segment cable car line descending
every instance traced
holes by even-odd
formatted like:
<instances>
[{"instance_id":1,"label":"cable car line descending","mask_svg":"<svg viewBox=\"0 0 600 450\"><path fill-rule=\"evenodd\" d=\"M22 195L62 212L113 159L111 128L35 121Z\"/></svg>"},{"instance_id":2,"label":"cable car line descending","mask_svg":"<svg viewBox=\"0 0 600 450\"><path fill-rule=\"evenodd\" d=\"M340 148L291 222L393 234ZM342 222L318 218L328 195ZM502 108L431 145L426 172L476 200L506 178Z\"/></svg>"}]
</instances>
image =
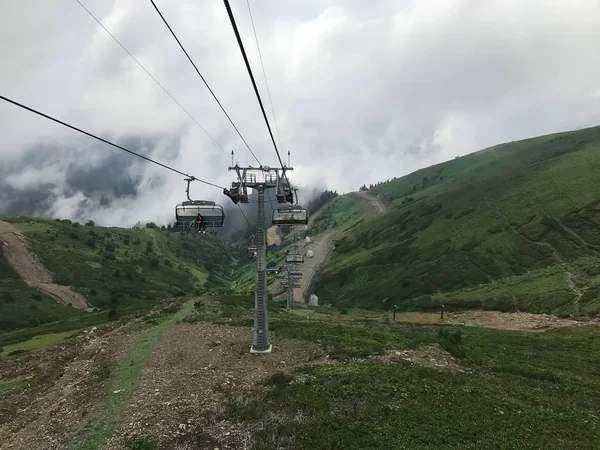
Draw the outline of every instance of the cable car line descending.
<instances>
[{"instance_id":1,"label":"cable car line descending","mask_svg":"<svg viewBox=\"0 0 600 450\"><path fill-rule=\"evenodd\" d=\"M237 204L237 205L245 220L247 224L249 229L251 230L253 229L247 217L243 211L243 210L240 205L241 204Z\"/></svg>"},{"instance_id":2,"label":"cable car line descending","mask_svg":"<svg viewBox=\"0 0 600 450\"><path fill-rule=\"evenodd\" d=\"M200 179L159 162L135 152L113 143L107 140L62 121L8 98L0 95L0 99L38 115L71 129L100 141L104 143L126 152L167 169L191 179L220 189L224 189L223 187Z\"/></svg>"},{"instance_id":3,"label":"cable car line descending","mask_svg":"<svg viewBox=\"0 0 600 450\"><path fill-rule=\"evenodd\" d=\"M217 142L215 138L176 100L158 80L152 75L118 39L108 30L80 0L76 0L79 4L108 34L147 74L179 107L184 112L189 116L191 120L195 122L198 127L222 150L227 153L223 146Z\"/></svg>"},{"instance_id":4,"label":"cable car line descending","mask_svg":"<svg viewBox=\"0 0 600 450\"><path fill-rule=\"evenodd\" d=\"M234 123L231 118L222 105L200 72L198 68L183 46L155 3L154 0L150 0L150 1L161 18L175 39L202 80L226 116L248 149L259 165L263 166L262 165Z\"/></svg>"},{"instance_id":5,"label":"cable car line descending","mask_svg":"<svg viewBox=\"0 0 600 450\"><path fill-rule=\"evenodd\" d=\"M282 145L282 142L274 109L272 101L272 97L270 91L268 83L265 69L260 48L256 30L254 22L250 4L250 0L247 0L247 4L255 39L259 57L265 82L266 87L269 101L275 124L275 127L280 145Z\"/></svg>"},{"instance_id":6,"label":"cable car line descending","mask_svg":"<svg viewBox=\"0 0 600 450\"><path fill-rule=\"evenodd\" d=\"M287 176L285 173L285 167L281 158L269 123L253 74L238 30L230 5L228 0L224 0L225 5L238 43L242 54L256 95L264 118L273 144L284 174L287 180Z\"/></svg>"},{"instance_id":7,"label":"cable car line descending","mask_svg":"<svg viewBox=\"0 0 600 450\"><path fill-rule=\"evenodd\" d=\"M269 202L272 208L274 207L273 204L273 200L270 194L270 191L268 190L266 191L268 196Z\"/></svg>"}]
</instances>

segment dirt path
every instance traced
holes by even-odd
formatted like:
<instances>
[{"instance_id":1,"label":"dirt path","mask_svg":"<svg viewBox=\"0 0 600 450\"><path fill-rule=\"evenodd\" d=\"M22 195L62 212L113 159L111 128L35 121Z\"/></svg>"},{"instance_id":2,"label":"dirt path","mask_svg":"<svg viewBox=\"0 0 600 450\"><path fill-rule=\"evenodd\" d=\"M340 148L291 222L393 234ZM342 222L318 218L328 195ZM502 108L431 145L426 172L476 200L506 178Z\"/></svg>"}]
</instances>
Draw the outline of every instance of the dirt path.
<instances>
[{"instance_id":1,"label":"dirt path","mask_svg":"<svg viewBox=\"0 0 600 450\"><path fill-rule=\"evenodd\" d=\"M291 370L321 356L321 351L306 342L277 339L276 334L272 334L274 349L271 357L258 357L249 353L250 329L201 322L194 324L180 324L173 327L160 338L151 359L142 372L124 414L124 418L103 450L114 450L126 448L129 440L135 437L158 441L157 449L245 449L249 447L251 431L228 422L223 413L228 398L237 400L244 399L250 386L276 372Z\"/></svg>"},{"instance_id":2,"label":"dirt path","mask_svg":"<svg viewBox=\"0 0 600 450\"><path fill-rule=\"evenodd\" d=\"M385 204L379 199L375 196L366 191L356 191L351 194L363 200L361 205L365 214L369 215L372 214L378 214L384 212L386 208Z\"/></svg>"},{"instance_id":3,"label":"dirt path","mask_svg":"<svg viewBox=\"0 0 600 450\"><path fill-rule=\"evenodd\" d=\"M316 272L322 269L333 250L333 240L335 236L335 231L330 231L318 236L308 244L299 245L300 251L305 256L304 263L299 266L302 273L302 278L300 281L300 288L294 288L294 298L295 302L303 302L304 297L312 279ZM306 256L310 249L313 254L312 259Z\"/></svg>"},{"instance_id":4,"label":"dirt path","mask_svg":"<svg viewBox=\"0 0 600 450\"><path fill-rule=\"evenodd\" d=\"M318 235L307 244L302 243L298 246L305 257L305 261L300 267L302 274L302 278L300 281L300 288L294 288L294 302L303 302L309 288L314 275L323 269L334 248L333 241L337 234L335 230L331 230L319 235ZM386 209L385 205L379 199L365 191L352 192L363 211L366 216L383 213ZM327 203L316 212L309 220L309 227L314 221L325 209L329 203ZM313 254L312 259L306 256L310 249Z\"/></svg>"},{"instance_id":5,"label":"dirt path","mask_svg":"<svg viewBox=\"0 0 600 450\"><path fill-rule=\"evenodd\" d=\"M123 359L129 349L139 336L139 332L125 332L123 325L118 324L108 326L102 330L93 328L55 348L2 363L0 367L0 378L24 378L33 380L31 385L23 391L0 400L0 450L45 450L68 449L75 436L91 414L99 408L108 388L111 366Z\"/></svg>"},{"instance_id":6,"label":"dirt path","mask_svg":"<svg viewBox=\"0 0 600 450\"><path fill-rule=\"evenodd\" d=\"M36 256L28 247L26 238L18 228L11 224L6 222L0 221L0 246L9 263L27 284L40 290L52 298L58 303L80 309L88 309L91 307L83 296L73 291L70 287L54 284L50 274L46 269L39 261Z\"/></svg>"},{"instance_id":7,"label":"dirt path","mask_svg":"<svg viewBox=\"0 0 600 450\"><path fill-rule=\"evenodd\" d=\"M401 323L405 322L425 324L438 324L442 323L446 324L472 326L476 327L511 330L518 331L539 332L554 328L580 326L600 323L598 319L583 321L561 318L547 314L517 313L505 313L497 311L458 311L454 312L447 312L441 321L439 313L411 312L396 313L396 322ZM392 320L391 312L388 316L388 320Z\"/></svg>"}]
</instances>

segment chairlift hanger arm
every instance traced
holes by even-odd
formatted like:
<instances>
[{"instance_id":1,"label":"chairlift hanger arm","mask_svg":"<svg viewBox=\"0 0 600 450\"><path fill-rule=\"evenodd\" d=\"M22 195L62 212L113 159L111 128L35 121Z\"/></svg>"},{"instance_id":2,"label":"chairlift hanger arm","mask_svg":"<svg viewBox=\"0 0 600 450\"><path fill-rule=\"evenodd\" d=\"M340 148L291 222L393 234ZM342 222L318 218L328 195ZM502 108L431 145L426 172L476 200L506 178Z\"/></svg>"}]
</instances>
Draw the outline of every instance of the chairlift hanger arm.
<instances>
[{"instance_id":1,"label":"chairlift hanger arm","mask_svg":"<svg viewBox=\"0 0 600 450\"><path fill-rule=\"evenodd\" d=\"M186 193L187 197L190 202L192 202L192 198L191 200L189 192L190 188L190 184L193 179L191 178L186 178L185 181L187 182Z\"/></svg>"}]
</instances>

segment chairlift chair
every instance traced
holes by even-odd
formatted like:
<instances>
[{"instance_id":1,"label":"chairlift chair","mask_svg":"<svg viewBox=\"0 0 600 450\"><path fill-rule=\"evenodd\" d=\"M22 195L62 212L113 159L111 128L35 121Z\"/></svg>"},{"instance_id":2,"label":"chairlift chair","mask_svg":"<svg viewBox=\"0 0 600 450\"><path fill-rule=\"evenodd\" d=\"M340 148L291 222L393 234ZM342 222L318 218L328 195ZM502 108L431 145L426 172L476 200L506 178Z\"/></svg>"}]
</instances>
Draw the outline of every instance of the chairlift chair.
<instances>
[{"instance_id":1,"label":"chairlift chair","mask_svg":"<svg viewBox=\"0 0 600 450\"><path fill-rule=\"evenodd\" d=\"M225 217L223 207L212 201L204 200L191 200L189 193L189 185L192 179L186 179L187 183L186 193L188 200L180 203L176 205L175 213L176 217L176 229L179 231L188 231L192 229L192 223L194 229L200 231L201 227L204 230L209 229L213 231L217 227L223 227ZM197 223L196 219L199 214L202 219L202 223Z\"/></svg>"},{"instance_id":2,"label":"chairlift chair","mask_svg":"<svg viewBox=\"0 0 600 450\"><path fill-rule=\"evenodd\" d=\"M232 182L230 190L224 189L223 191L224 195L228 196L232 200L234 204L238 204L239 202L244 203L248 203L249 201L247 189L242 183L238 182Z\"/></svg>"},{"instance_id":3,"label":"chairlift chair","mask_svg":"<svg viewBox=\"0 0 600 450\"><path fill-rule=\"evenodd\" d=\"M248 248L248 255L251 260L253 260L256 258L257 254L257 247L255 246L251 246L249 247Z\"/></svg>"},{"instance_id":4,"label":"chairlift chair","mask_svg":"<svg viewBox=\"0 0 600 450\"><path fill-rule=\"evenodd\" d=\"M294 253L290 253L288 254L287 254L285 259L286 263L303 263L304 261L304 256L301 254Z\"/></svg>"},{"instance_id":5,"label":"chairlift chair","mask_svg":"<svg viewBox=\"0 0 600 450\"><path fill-rule=\"evenodd\" d=\"M297 225L308 224L308 214L307 210L298 205L295 205L290 207L280 207L273 210L272 217L272 225Z\"/></svg>"},{"instance_id":6,"label":"chairlift chair","mask_svg":"<svg viewBox=\"0 0 600 450\"><path fill-rule=\"evenodd\" d=\"M282 175L278 177L277 182L276 189L276 193L275 195L278 203L287 203L294 204L294 194L290 185L289 186L289 181L285 175L285 171L283 171Z\"/></svg>"}]
</instances>

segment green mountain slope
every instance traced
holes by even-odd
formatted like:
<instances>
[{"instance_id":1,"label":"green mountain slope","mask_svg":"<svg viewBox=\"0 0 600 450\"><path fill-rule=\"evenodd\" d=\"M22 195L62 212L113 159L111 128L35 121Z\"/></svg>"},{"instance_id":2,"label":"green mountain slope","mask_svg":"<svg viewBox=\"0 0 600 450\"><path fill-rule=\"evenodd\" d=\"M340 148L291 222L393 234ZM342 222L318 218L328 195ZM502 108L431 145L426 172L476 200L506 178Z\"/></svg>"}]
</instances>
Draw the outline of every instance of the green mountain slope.
<instances>
[{"instance_id":1,"label":"green mountain slope","mask_svg":"<svg viewBox=\"0 0 600 450\"><path fill-rule=\"evenodd\" d=\"M216 235L180 234L157 229L127 229L84 226L66 221L23 218L4 219L14 224L25 233L31 249L52 275L54 283L69 286L83 295L95 307L104 311L100 313L104 317L109 309L116 309L119 315L150 307L163 299L201 291L225 278L234 266L236 261L232 247ZM27 286L14 271L0 251L0 331L7 331L75 317L89 318L90 314L60 305L34 288Z\"/></svg>"},{"instance_id":2,"label":"green mountain slope","mask_svg":"<svg viewBox=\"0 0 600 450\"><path fill-rule=\"evenodd\" d=\"M320 279L317 289L322 300L343 306L353 305L380 308L395 304L406 309L438 308L441 302L451 306L554 313L563 315L597 313L600 309L600 127L546 136L500 145L419 171L376 187L375 192L391 201L387 214L365 219L338 240L332 259Z\"/></svg>"}]
</instances>

